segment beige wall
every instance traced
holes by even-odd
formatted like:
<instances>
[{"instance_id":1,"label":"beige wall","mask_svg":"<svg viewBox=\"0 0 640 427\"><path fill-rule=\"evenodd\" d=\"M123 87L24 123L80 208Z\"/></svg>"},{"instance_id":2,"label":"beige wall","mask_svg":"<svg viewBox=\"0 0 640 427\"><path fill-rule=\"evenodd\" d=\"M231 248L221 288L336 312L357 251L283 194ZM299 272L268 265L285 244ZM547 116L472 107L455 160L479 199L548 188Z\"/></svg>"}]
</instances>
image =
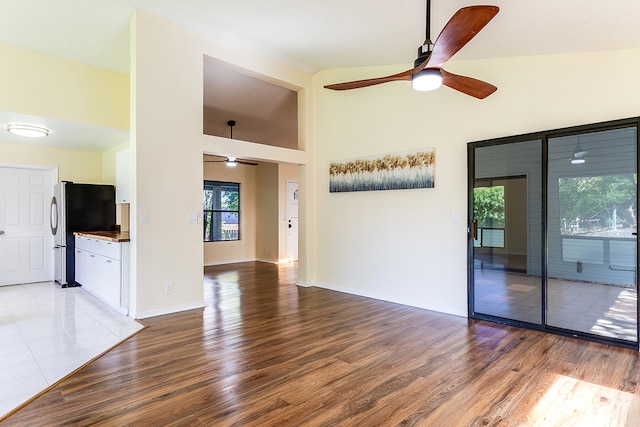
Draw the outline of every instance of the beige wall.
<instances>
[{"instance_id":1,"label":"beige wall","mask_svg":"<svg viewBox=\"0 0 640 427\"><path fill-rule=\"evenodd\" d=\"M23 145L11 143L4 143L0 141L0 163L4 164L27 165L43 166L53 168L58 168L58 179L70 181L92 183L103 183L102 171L103 169L102 153L62 149L32 145Z\"/></svg>"},{"instance_id":2,"label":"beige wall","mask_svg":"<svg viewBox=\"0 0 640 427\"><path fill-rule=\"evenodd\" d=\"M0 110L122 129L129 129L129 76L44 54L0 44L0 55L3 64L11 65L0 67Z\"/></svg>"},{"instance_id":3,"label":"beige wall","mask_svg":"<svg viewBox=\"0 0 640 427\"><path fill-rule=\"evenodd\" d=\"M398 66L327 70L317 73L315 81L314 183L311 189L315 211L313 216L314 284L330 288L464 316L467 312L467 264L466 255L467 187L466 146L467 142L640 115L640 86L632 84L640 73L640 50L631 50L565 55L493 59L469 61L451 61L447 66L449 71L489 81L500 89L482 102L444 87L433 93L415 93L407 82L395 82L360 90L336 92L321 89L324 84L389 74L406 69L408 65ZM330 194L328 190L328 165L332 161L408 150L434 146L436 154L436 176L434 189Z\"/></svg>"},{"instance_id":4,"label":"beige wall","mask_svg":"<svg viewBox=\"0 0 640 427\"><path fill-rule=\"evenodd\" d=\"M258 192L257 197L258 205L256 258L263 261L274 262L278 262L278 254L279 200L278 173L279 165L272 163L262 163L258 169Z\"/></svg>"}]
</instances>

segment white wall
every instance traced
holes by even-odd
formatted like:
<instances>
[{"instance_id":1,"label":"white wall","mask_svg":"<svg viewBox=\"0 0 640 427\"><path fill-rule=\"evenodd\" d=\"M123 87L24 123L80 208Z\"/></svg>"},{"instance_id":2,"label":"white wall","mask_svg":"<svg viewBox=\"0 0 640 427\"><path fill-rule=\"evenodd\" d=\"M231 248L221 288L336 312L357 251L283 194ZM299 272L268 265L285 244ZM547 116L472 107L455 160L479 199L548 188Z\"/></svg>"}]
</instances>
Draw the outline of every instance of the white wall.
<instances>
[{"instance_id":1,"label":"white wall","mask_svg":"<svg viewBox=\"0 0 640 427\"><path fill-rule=\"evenodd\" d=\"M446 88L430 93L415 93L408 82L396 82L358 90L335 92L322 89L325 84L390 74L408 68L403 66L326 70L316 74L314 159L313 212L314 284L330 288L459 315L467 314L467 264L466 257L467 187L466 146L467 142L640 115L640 86L633 84L640 72L640 49L568 55L510 58L452 62L446 65L449 71L485 80L498 86L498 91L485 100L477 100ZM330 194L328 190L328 168L331 161L409 150L434 146L436 154L436 180L434 189Z\"/></svg>"}]
</instances>

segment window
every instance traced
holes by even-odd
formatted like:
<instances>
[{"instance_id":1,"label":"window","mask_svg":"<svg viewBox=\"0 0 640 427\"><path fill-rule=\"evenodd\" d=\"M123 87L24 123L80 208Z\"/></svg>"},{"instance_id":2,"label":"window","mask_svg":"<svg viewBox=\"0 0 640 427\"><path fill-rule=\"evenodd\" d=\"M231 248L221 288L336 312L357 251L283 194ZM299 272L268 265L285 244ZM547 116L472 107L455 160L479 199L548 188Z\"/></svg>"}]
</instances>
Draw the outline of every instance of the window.
<instances>
[{"instance_id":1,"label":"window","mask_svg":"<svg viewBox=\"0 0 640 427\"><path fill-rule=\"evenodd\" d=\"M204 231L204 241L207 242L240 240L239 226L240 210L240 183L235 183L212 181L204 181L203 201Z\"/></svg>"}]
</instances>

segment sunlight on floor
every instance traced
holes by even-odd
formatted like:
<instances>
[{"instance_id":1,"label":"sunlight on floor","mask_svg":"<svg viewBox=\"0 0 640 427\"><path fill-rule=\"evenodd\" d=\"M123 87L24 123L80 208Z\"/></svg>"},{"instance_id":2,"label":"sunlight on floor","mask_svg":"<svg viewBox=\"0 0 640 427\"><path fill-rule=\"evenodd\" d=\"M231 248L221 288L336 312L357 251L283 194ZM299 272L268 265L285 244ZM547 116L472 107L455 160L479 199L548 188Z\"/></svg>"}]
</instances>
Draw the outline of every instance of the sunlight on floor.
<instances>
[{"instance_id":1,"label":"sunlight on floor","mask_svg":"<svg viewBox=\"0 0 640 427\"><path fill-rule=\"evenodd\" d=\"M530 413L527 421L520 425L529 426L593 426L640 426L640 396L561 375L556 375L550 386ZM615 420L626 419L626 423L611 424Z\"/></svg>"}]
</instances>

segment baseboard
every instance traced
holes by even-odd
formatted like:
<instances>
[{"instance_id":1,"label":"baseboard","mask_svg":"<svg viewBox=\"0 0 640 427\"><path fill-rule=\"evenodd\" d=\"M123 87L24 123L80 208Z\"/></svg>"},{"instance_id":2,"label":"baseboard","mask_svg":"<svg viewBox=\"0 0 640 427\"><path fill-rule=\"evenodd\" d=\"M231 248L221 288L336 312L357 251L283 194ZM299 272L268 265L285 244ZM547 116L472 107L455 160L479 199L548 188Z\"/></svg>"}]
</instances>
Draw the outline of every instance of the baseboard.
<instances>
[{"instance_id":1,"label":"baseboard","mask_svg":"<svg viewBox=\"0 0 640 427\"><path fill-rule=\"evenodd\" d=\"M267 263L274 264L279 264L279 262L278 260L268 259L261 259L259 258L254 261Z\"/></svg>"},{"instance_id":2,"label":"baseboard","mask_svg":"<svg viewBox=\"0 0 640 427\"><path fill-rule=\"evenodd\" d=\"M306 288L315 286L313 282L298 281L297 280L296 285L303 287L307 287Z\"/></svg>"},{"instance_id":3,"label":"baseboard","mask_svg":"<svg viewBox=\"0 0 640 427\"><path fill-rule=\"evenodd\" d=\"M220 265L231 264L247 262L252 262L257 260L253 258L251 259L231 260L216 261L212 262L204 263L204 266L215 266Z\"/></svg>"},{"instance_id":4,"label":"baseboard","mask_svg":"<svg viewBox=\"0 0 640 427\"><path fill-rule=\"evenodd\" d=\"M195 303L176 306L164 308L162 309L136 313L130 313L130 317L132 317L135 319L143 319L163 315L176 313L189 310L200 309L204 308L206 305L201 302L199 303Z\"/></svg>"},{"instance_id":5,"label":"baseboard","mask_svg":"<svg viewBox=\"0 0 640 427\"><path fill-rule=\"evenodd\" d=\"M235 260L223 261L219 261L204 263L205 267L209 266L213 266L231 264L249 262L262 262L274 264L283 264L295 262L289 258L279 259L274 259L252 258L254 259Z\"/></svg>"},{"instance_id":6,"label":"baseboard","mask_svg":"<svg viewBox=\"0 0 640 427\"><path fill-rule=\"evenodd\" d=\"M358 289L349 288L322 283L314 282L315 283L301 282L297 282L298 285L306 287L317 287L338 292L365 297L382 301L403 305L420 309L432 311L466 318L469 314L442 310L441 308L416 304L412 301L396 298L389 298L388 295L383 295L373 292L369 292Z\"/></svg>"}]
</instances>

